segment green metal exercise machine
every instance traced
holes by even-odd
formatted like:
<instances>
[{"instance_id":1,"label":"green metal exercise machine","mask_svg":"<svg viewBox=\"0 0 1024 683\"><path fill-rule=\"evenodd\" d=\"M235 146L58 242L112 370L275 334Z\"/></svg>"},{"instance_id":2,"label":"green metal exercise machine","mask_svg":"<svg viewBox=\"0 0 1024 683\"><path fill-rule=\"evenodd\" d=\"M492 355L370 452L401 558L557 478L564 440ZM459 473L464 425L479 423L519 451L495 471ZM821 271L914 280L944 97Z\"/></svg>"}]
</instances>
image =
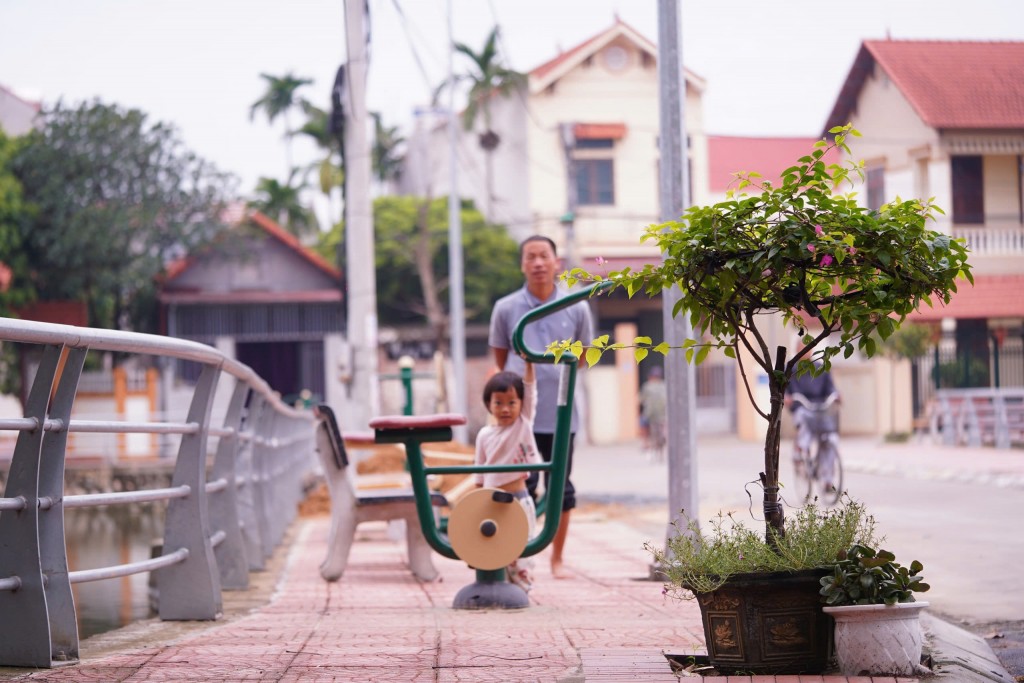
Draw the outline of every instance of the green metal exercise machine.
<instances>
[{"instance_id":1,"label":"green metal exercise machine","mask_svg":"<svg viewBox=\"0 0 1024 683\"><path fill-rule=\"evenodd\" d=\"M431 547L446 558L463 560L476 570L476 581L459 590L452 606L457 609L522 608L530 605L526 592L506 579L505 567L519 557L529 557L542 551L553 539L559 525L566 481L573 395L579 359L567 352L562 356L552 457L550 463L509 465L428 467L424 465L421 447L423 443L451 441L453 426L465 424L465 416L450 414L427 416L386 416L370 421L377 443L404 443L422 532ZM544 522L538 534L532 539L526 538L526 515L510 493L497 489L481 489L467 495L451 512L446 535L438 528L426 478L432 474L468 474L512 471L550 471L550 489L546 492ZM587 298L609 283L599 283L530 311L517 324L513 337L514 351L533 363L555 363L554 356L543 350L531 349L525 343L523 333L526 325Z\"/></svg>"}]
</instances>

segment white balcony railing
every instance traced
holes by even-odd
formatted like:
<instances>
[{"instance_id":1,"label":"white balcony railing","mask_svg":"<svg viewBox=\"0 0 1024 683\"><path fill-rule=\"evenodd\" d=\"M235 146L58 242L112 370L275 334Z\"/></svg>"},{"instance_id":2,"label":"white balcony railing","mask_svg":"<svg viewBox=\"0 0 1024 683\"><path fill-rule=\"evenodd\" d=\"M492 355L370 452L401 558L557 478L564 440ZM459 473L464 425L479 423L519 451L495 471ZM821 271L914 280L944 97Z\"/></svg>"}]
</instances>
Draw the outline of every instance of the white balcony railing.
<instances>
[{"instance_id":1,"label":"white balcony railing","mask_svg":"<svg viewBox=\"0 0 1024 683\"><path fill-rule=\"evenodd\" d=\"M1024 256L1024 228L1019 227L961 226L953 226L952 235L957 238L965 238L972 254L978 256Z\"/></svg>"}]
</instances>

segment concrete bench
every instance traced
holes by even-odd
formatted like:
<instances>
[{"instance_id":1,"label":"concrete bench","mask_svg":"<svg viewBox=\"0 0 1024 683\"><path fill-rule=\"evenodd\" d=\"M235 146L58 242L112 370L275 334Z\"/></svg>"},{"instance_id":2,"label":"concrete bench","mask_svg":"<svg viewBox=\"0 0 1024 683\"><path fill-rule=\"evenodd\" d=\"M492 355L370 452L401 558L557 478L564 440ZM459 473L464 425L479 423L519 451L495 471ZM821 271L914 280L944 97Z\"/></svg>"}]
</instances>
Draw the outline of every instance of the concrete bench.
<instances>
[{"instance_id":1,"label":"concrete bench","mask_svg":"<svg viewBox=\"0 0 1024 683\"><path fill-rule=\"evenodd\" d=\"M432 551L422 533L411 488L377 488L367 491L357 490L344 443L374 445L373 432L342 434L332 409L325 405L318 405L315 411L318 421L316 429L316 447L331 499L331 523L328 541L328 553L320 568L321 576L328 581L337 581L345 570L357 526L362 522L404 520L409 565L412 572L419 580L432 581L439 575L432 561ZM432 503L436 506L447 505L445 497L439 493L432 493Z\"/></svg>"}]
</instances>

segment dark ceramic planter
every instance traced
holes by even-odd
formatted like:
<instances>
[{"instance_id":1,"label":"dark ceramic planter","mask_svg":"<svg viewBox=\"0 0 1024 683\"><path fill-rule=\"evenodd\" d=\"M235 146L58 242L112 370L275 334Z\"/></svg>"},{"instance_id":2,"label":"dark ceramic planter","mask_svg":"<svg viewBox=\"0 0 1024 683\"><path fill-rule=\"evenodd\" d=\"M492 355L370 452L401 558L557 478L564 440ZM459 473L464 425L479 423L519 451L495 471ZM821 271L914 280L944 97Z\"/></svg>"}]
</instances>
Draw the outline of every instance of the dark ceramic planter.
<instances>
[{"instance_id":1,"label":"dark ceramic planter","mask_svg":"<svg viewBox=\"0 0 1024 683\"><path fill-rule=\"evenodd\" d=\"M716 591L696 595L701 611L710 664L724 674L819 674L830 667L832 656L832 631L829 617L823 613L818 592L820 588L819 580L828 570L821 569L800 572L752 573L735 575Z\"/></svg>"}]
</instances>

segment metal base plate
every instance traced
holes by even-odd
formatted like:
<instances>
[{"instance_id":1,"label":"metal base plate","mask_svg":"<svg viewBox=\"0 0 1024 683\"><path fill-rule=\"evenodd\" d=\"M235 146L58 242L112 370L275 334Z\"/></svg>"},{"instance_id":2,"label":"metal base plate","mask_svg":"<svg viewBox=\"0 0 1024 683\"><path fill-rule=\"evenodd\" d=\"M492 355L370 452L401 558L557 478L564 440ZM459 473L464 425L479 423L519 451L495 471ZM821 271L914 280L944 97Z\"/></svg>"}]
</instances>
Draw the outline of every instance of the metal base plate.
<instances>
[{"instance_id":1,"label":"metal base plate","mask_svg":"<svg viewBox=\"0 0 1024 683\"><path fill-rule=\"evenodd\" d=\"M507 581L491 582L484 582L476 581L460 589L453 602L453 609L521 609L529 606L529 600L526 592L518 586Z\"/></svg>"}]
</instances>

